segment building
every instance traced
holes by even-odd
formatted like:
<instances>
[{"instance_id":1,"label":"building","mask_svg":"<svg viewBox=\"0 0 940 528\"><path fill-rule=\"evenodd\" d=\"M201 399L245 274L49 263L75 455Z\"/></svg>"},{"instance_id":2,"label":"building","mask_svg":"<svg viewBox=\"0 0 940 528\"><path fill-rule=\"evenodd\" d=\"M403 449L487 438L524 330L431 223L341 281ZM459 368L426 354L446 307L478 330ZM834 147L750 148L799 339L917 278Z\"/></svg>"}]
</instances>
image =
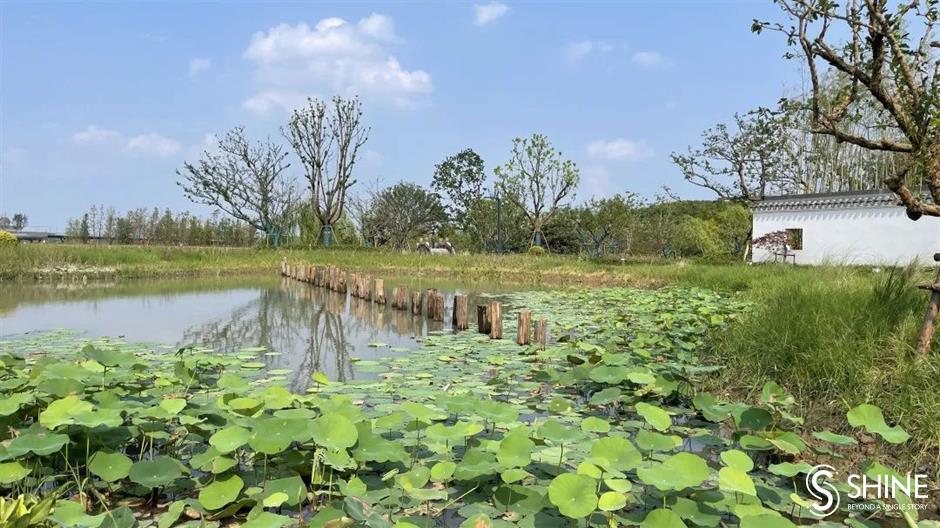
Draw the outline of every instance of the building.
<instances>
[{"instance_id":1,"label":"building","mask_svg":"<svg viewBox=\"0 0 940 528\"><path fill-rule=\"evenodd\" d=\"M934 253L940 252L940 218L924 216L914 222L910 219L894 194L888 191L859 191L850 192L792 195L766 198L753 206L752 232L754 240L771 232L786 231L789 242L785 257L780 252L754 247L753 258L755 262L785 260L801 264L887 265L907 263L914 259L931 264Z\"/></svg>"}]
</instances>

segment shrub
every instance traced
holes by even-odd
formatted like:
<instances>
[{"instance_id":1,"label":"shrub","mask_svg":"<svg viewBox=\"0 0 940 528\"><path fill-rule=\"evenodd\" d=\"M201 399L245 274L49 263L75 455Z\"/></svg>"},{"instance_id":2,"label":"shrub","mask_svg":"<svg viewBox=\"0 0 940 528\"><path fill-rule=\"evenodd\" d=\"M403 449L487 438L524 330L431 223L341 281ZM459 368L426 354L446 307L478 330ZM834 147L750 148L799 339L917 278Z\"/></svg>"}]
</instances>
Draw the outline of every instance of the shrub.
<instances>
[{"instance_id":1,"label":"shrub","mask_svg":"<svg viewBox=\"0 0 940 528\"><path fill-rule=\"evenodd\" d=\"M536 255L536 256L545 254L545 250L544 247L540 246L532 246L528 249L528 253L531 255Z\"/></svg>"},{"instance_id":2,"label":"shrub","mask_svg":"<svg viewBox=\"0 0 940 528\"><path fill-rule=\"evenodd\" d=\"M11 246L15 245L18 241L16 237L12 234L6 231L0 230L0 247Z\"/></svg>"}]
</instances>

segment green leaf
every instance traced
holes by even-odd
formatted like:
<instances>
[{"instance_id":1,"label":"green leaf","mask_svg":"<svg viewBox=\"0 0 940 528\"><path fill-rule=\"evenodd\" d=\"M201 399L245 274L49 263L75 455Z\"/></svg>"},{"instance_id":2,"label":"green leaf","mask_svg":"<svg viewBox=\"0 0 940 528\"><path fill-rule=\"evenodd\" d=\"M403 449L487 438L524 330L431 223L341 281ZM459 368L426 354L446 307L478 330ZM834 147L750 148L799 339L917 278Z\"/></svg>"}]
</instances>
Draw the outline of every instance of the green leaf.
<instances>
[{"instance_id":1,"label":"green leaf","mask_svg":"<svg viewBox=\"0 0 940 528\"><path fill-rule=\"evenodd\" d=\"M625 507L626 503L626 496L622 493L609 491L602 494L599 499L598 504L599 509L606 511L616 511Z\"/></svg>"},{"instance_id":2,"label":"green leaf","mask_svg":"<svg viewBox=\"0 0 940 528\"><path fill-rule=\"evenodd\" d=\"M656 406L643 402L638 402L635 406L637 413L645 419L651 426L660 431L666 431L671 425L671 417L666 411Z\"/></svg>"},{"instance_id":3,"label":"green leaf","mask_svg":"<svg viewBox=\"0 0 940 528\"><path fill-rule=\"evenodd\" d=\"M99 451L92 455L87 468L95 475L108 482L113 482L127 477L134 461L122 453Z\"/></svg>"},{"instance_id":4,"label":"green leaf","mask_svg":"<svg viewBox=\"0 0 940 528\"><path fill-rule=\"evenodd\" d=\"M30 469L17 461L10 462L0 463L0 484L9 484L21 480L31 473Z\"/></svg>"},{"instance_id":5,"label":"green leaf","mask_svg":"<svg viewBox=\"0 0 940 528\"><path fill-rule=\"evenodd\" d=\"M227 505L236 500L244 485L243 479L236 475L229 475L217 479L200 490L198 498L201 505L210 510L217 510Z\"/></svg>"},{"instance_id":6,"label":"green leaf","mask_svg":"<svg viewBox=\"0 0 940 528\"><path fill-rule=\"evenodd\" d=\"M680 516L671 510L665 509L658 509L650 512L640 525L640 528L686 528L685 524L682 520Z\"/></svg>"},{"instance_id":7,"label":"green leaf","mask_svg":"<svg viewBox=\"0 0 940 528\"><path fill-rule=\"evenodd\" d=\"M549 501L557 507L564 516L576 519L586 517L597 509L598 499L594 492L595 482L592 478L582 475L570 473L564 473L554 478L548 488Z\"/></svg>"},{"instance_id":8,"label":"green leaf","mask_svg":"<svg viewBox=\"0 0 940 528\"><path fill-rule=\"evenodd\" d=\"M606 460L612 468L621 471L628 471L636 467L642 459L642 455L630 441L624 438L618 437L605 437L594 442L591 448L591 452L592 456Z\"/></svg>"},{"instance_id":9,"label":"green leaf","mask_svg":"<svg viewBox=\"0 0 940 528\"><path fill-rule=\"evenodd\" d=\"M341 450L354 446L358 438L358 432L355 426L351 420L343 415L334 413L320 417L311 422L311 431L315 442L320 445L335 450Z\"/></svg>"},{"instance_id":10,"label":"green leaf","mask_svg":"<svg viewBox=\"0 0 940 528\"><path fill-rule=\"evenodd\" d=\"M497 454L497 459L502 465L510 467L521 467L527 465L531 460L531 454L536 444L529 438L525 432L513 432L505 436L501 442Z\"/></svg>"},{"instance_id":11,"label":"green leaf","mask_svg":"<svg viewBox=\"0 0 940 528\"><path fill-rule=\"evenodd\" d=\"M747 474L739 469L732 467L725 467L720 469L719 474L719 489L729 493L741 493L753 496L757 495L753 481Z\"/></svg>"},{"instance_id":12,"label":"green leaf","mask_svg":"<svg viewBox=\"0 0 940 528\"><path fill-rule=\"evenodd\" d=\"M213 434L209 439L209 444L214 447L222 454L231 452L247 443L252 434L245 428L238 426L229 426Z\"/></svg>"},{"instance_id":13,"label":"green leaf","mask_svg":"<svg viewBox=\"0 0 940 528\"><path fill-rule=\"evenodd\" d=\"M171 483L182 475L179 462L171 458L162 456L158 456L150 460L146 460L137 462L132 465L129 471L129 476L132 481L149 488L155 488L165 486Z\"/></svg>"},{"instance_id":14,"label":"green leaf","mask_svg":"<svg viewBox=\"0 0 940 528\"><path fill-rule=\"evenodd\" d=\"M698 486L709 477L709 470L706 462L699 456L691 453L681 452L670 457L661 463L654 463L637 469L637 476L645 483L654 486L661 491L673 490L677 491Z\"/></svg>"},{"instance_id":15,"label":"green leaf","mask_svg":"<svg viewBox=\"0 0 940 528\"><path fill-rule=\"evenodd\" d=\"M899 426L889 427L886 423L884 417L880 408L870 404L862 404L848 411L847 416L850 425L854 427L863 427L870 433L879 435L886 441L893 444L898 444L906 442L911 436Z\"/></svg>"},{"instance_id":16,"label":"green leaf","mask_svg":"<svg viewBox=\"0 0 940 528\"><path fill-rule=\"evenodd\" d=\"M754 466L753 460L744 452L737 450L730 450L721 452L720 457L725 465L738 469L746 473L753 470Z\"/></svg>"}]
</instances>

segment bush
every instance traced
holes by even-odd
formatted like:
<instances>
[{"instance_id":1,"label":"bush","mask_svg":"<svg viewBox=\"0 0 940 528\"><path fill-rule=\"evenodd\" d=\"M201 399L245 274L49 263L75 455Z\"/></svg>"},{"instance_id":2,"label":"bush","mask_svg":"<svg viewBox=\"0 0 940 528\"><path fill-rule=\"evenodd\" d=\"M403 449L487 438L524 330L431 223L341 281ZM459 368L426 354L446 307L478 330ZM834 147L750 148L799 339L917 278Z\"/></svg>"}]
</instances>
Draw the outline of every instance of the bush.
<instances>
[{"instance_id":1,"label":"bush","mask_svg":"<svg viewBox=\"0 0 940 528\"><path fill-rule=\"evenodd\" d=\"M16 237L12 234L6 231L0 230L0 247L11 246L15 245L18 241Z\"/></svg>"},{"instance_id":2,"label":"bush","mask_svg":"<svg viewBox=\"0 0 940 528\"><path fill-rule=\"evenodd\" d=\"M537 255L535 256L544 255L545 251L544 247L540 246L532 246L528 249L528 253L531 255Z\"/></svg>"}]
</instances>

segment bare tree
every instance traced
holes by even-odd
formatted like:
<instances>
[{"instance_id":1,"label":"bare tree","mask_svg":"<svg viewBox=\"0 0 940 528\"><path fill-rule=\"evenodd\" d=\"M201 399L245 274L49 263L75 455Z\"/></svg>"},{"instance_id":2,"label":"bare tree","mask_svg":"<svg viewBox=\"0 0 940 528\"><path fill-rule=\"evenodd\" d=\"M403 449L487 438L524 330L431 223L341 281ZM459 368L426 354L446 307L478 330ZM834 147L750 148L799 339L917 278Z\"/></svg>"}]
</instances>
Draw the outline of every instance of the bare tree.
<instances>
[{"instance_id":1,"label":"bare tree","mask_svg":"<svg viewBox=\"0 0 940 528\"><path fill-rule=\"evenodd\" d=\"M573 161L562 159L561 153L555 150L546 136L537 133L528 138L515 138L510 159L506 164L495 169L499 187L507 199L515 203L524 213L529 222L531 230L531 244L541 245L542 227L550 221L566 198L572 198L580 179L579 170Z\"/></svg>"},{"instance_id":2,"label":"bare tree","mask_svg":"<svg viewBox=\"0 0 940 528\"><path fill-rule=\"evenodd\" d=\"M285 161L287 154L280 145L267 141L252 145L246 138L243 127L236 127L219 141L217 152L205 151L201 159L195 164L185 162L182 170L176 172L182 179L179 184L192 202L211 205L265 233L271 243L278 245L291 213L296 194L293 182L284 176L284 171L290 166Z\"/></svg>"},{"instance_id":3,"label":"bare tree","mask_svg":"<svg viewBox=\"0 0 940 528\"><path fill-rule=\"evenodd\" d=\"M336 95L330 105L318 99L309 99L306 106L294 111L287 127L283 132L302 164L311 192L312 206L321 226L321 240L324 245L331 245L333 227L343 216L348 190L356 181L351 177L360 149L367 141L370 129L362 124L361 102L358 98L344 99Z\"/></svg>"},{"instance_id":4,"label":"bare tree","mask_svg":"<svg viewBox=\"0 0 940 528\"><path fill-rule=\"evenodd\" d=\"M799 52L788 56L802 58L807 65L812 86L812 131L870 150L910 154L908 161L885 182L907 209L909 218L916 219L923 215L940 216L940 42L935 33L935 26L940 16L937 0L913 0L897 3L886 0L852 0L843 7L829 0L775 0L790 20L787 24L755 21L752 28L756 33L766 29L782 32ZM886 124L872 135L862 134L845 125L861 106L873 103L884 112ZM819 69L822 64L842 75L846 80L836 96L827 99ZM912 175L921 175L929 190L931 200L926 199L909 182Z\"/></svg>"},{"instance_id":5,"label":"bare tree","mask_svg":"<svg viewBox=\"0 0 940 528\"><path fill-rule=\"evenodd\" d=\"M681 170L684 178L692 184L711 190L720 198L746 202L756 202L773 192L796 189L805 190L806 185L799 174L789 171L788 145L789 121L785 113L772 111L766 108L760 108L745 114L735 114L733 127L720 123L702 133L702 145L698 148L689 148L686 154L672 153L671 159Z\"/></svg>"}]
</instances>

